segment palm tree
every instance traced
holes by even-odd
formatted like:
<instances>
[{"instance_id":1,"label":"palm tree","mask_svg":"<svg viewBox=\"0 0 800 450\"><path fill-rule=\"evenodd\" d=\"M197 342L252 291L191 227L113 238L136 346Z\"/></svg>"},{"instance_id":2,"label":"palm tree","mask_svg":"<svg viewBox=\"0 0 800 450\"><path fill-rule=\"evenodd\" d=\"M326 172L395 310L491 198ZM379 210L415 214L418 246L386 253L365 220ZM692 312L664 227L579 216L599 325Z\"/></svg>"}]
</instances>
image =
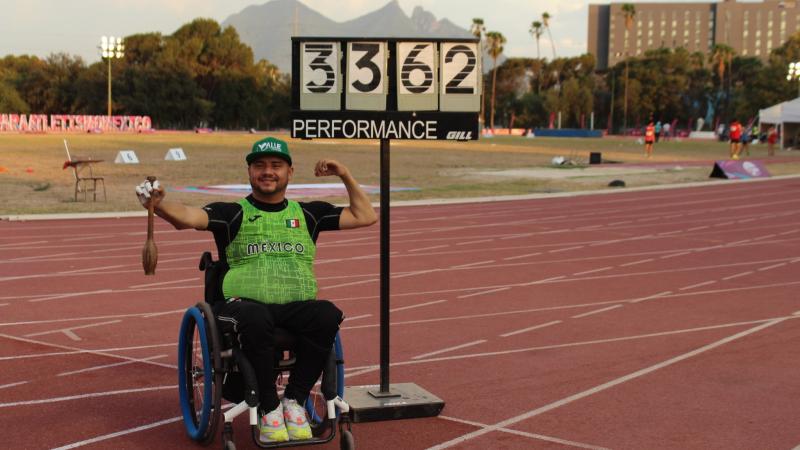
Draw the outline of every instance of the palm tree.
<instances>
[{"instance_id":1,"label":"palm tree","mask_svg":"<svg viewBox=\"0 0 800 450\"><path fill-rule=\"evenodd\" d=\"M626 32L624 41L625 61L625 81L624 94L623 117L623 133L627 126L628 91L629 72L628 59L628 35L634 23L634 19L636 15L636 10L634 5L630 3L624 3L621 8L625 23Z\"/></svg>"},{"instance_id":2,"label":"palm tree","mask_svg":"<svg viewBox=\"0 0 800 450\"><path fill-rule=\"evenodd\" d=\"M542 19L543 25L547 32L552 47L553 59L556 59L556 53L555 46L549 26L549 22L552 17L547 11L542 14Z\"/></svg>"},{"instance_id":3,"label":"palm tree","mask_svg":"<svg viewBox=\"0 0 800 450\"><path fill-rule=\"evenodd\" d=\"M537 94L540 93L541 77L541 65L540 48L539 44L540 38L543 33L543 23L539 21L533 21L529 30L529 31L536 41L537 54L537 58L539 61L539 72L537 75Z\"/></svg>"},{"instance_id":4,"label":"palm tree","mask_svg":"<svg viewBox=\"0 0 800 450\"><path fill-rule=\"evenodd\" d=\"M506 42L506 38L500 32L492 31L487 33L486 32L487 46L489 54L493 60L492 90L490 116L490 126L493 131L494 129L495 105L496 82L497 62L498 58L503 51L503 46Z\"/></svg>"},{"instance_id":5,"label":"palm tree","mask_svg":"<svg viewBox=\"0 0 800 450\"><path fill-rule=\"evenodd\" d=\"M724 78L726 70L726 63L730 73L732 65L732 61L735 51L732 47L724 44L714 44L711 50L711 54L709 56L709 61L711 64L716 66L717 73L719 77L719 88L720 94L724 89ZM731 73L728 78L732 78Z\"/></svg>"},{"instance_id":6,"label":"palm tree","mask_svg":"<svg viewBox=\"0 0 800 450\"><path fill-rule=\"evenodd\" d=\"M483 38L485 31L484 20L481 18L473 18L471 28L470 26L470 31L472 35L479 39L479 51L481 59L483 58L483 54L484 48ZM480 111L479 120L479 126L481 130L484 128L484 110L485 96L482 92L481 99Z\"/></svg>"}]
</instances>

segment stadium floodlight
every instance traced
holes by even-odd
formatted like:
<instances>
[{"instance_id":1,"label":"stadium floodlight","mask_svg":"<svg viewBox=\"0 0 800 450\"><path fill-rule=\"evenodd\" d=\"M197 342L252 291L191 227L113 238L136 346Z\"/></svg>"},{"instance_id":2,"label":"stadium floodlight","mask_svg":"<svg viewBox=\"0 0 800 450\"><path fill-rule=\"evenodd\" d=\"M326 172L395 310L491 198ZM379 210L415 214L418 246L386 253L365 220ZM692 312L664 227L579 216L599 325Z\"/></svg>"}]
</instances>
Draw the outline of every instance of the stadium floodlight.
<instances>
[{"instance_id":1,"label":"stadium floodlight","mask_svg":"<svg viewBox=\"0 0 800 450\"><path fill-rule=\"evenodd\" d=\"M112 115L112 89L111 60L122 58L124 55L124 47L123 38L111 36L102 36L100 49L102 58L107 60L108 64L108 104L107 113L109 117Z\"/></svg>"},{"instance_id":2,"label":"stadium floodlight","mask_svg":"<svg viewBox=\"0 0 800 450\"><path fill-rule=\"evenodd\" d=\"M800 60L795 62L791 62L788 66L787 81L798 81L798 97L800 97Z\"/></svg>"}]
</instances>

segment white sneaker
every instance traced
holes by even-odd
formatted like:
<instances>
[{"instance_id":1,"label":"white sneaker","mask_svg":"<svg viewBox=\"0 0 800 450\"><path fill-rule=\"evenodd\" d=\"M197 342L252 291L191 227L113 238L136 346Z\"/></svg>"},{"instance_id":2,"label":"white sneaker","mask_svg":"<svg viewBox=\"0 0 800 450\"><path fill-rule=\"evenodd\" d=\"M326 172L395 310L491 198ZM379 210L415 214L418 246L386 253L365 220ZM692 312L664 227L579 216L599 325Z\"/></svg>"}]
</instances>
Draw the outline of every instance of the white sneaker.
<instances>
[{"instance_id":1,"label":"white sneaker","mask_svg":"<svg viewBox=\"0 0 800 450\"><path fill-rule=\"evenodd\" d=\"M296 400L284 398L282 401L283 409L288 436L290 440L304 440L312 438L312 432L307 419L305 408L299 404Z\"/></svg>"},{"instance_id":2,"label":"white sneaker","mask_svg":"<svg viewBox=\"0 0 800 450\"><path fill-rule=\"evenodd\" d=\"M289 440L289 436L285 425L283 405L279 404L276 409L268 413L261 415L259 422L259 426L260 434L259 438L262 443L279 442L284 442Z\"/></svg>"}]
</instances>

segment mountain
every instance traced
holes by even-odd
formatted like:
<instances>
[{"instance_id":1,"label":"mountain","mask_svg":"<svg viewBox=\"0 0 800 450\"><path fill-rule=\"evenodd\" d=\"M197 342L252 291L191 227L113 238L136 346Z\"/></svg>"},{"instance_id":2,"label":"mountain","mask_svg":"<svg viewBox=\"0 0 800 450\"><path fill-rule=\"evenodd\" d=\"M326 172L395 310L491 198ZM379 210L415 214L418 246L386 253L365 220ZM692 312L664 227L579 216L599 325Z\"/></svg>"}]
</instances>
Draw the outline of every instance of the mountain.
<instances>
[{"instance_id":1,"label":"mountain","mask_svg":"<svg viewBox=\"0 0 800 450\"><path fill-rule=\"evenodd\" d=\"M472 37L468 29L459 27L446 19L437 20L433 14L418 6L414 8L412 16L408 17L400 7L397 0L392 0L381 8L346 22L334 22L297 0L274 0L260 5L251 5L221 22L223 26L233 26L237 31L242 41L252 48L256 60L265 59L279 67L281 72L291 73L291 39L292 35L323 37L422 37L455 38Z\"/></svg>"}]
</instances>

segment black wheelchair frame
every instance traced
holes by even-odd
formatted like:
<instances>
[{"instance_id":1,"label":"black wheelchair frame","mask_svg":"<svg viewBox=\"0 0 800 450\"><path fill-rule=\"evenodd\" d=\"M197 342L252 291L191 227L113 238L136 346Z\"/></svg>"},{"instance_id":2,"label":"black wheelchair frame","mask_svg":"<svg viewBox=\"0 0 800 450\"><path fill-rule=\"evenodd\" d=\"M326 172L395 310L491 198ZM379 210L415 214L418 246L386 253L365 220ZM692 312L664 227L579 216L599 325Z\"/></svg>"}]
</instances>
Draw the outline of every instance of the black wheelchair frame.
<instances>
[{"instance_id":1,"label":"black wheelchair frame","mask_svg":"<svg viewBox=\"0 0 800 450\"><path fill-rule=\"evenodd\" d=\"M328 443L335 438L337 427L340 432L340 448L353 449L354 445L348 404L342 399L344 388L343 352L339 335L325 365L321 380L312 392L305 406L314 437L307 440L267 443L260 442L258 422L258 386L253 368L239 347L234 332L221 333L211 305L222 299L221 282L225 268L217 261L213 260L210 252L203 252L199 266L205 277L205 299L185 311L180 330L178 351L179 396L186 431L190 438L204 445L211 444L223 417L222 444L224 450L235 450L232 421L239 415L248 412L254 444L261 448L278 448ZM293 349L295 340L286 330L276 329L276 383L280 383L294 365ZM223 406L223 398L234 404L229 409Z\"/></svg>"}]
</instances>

